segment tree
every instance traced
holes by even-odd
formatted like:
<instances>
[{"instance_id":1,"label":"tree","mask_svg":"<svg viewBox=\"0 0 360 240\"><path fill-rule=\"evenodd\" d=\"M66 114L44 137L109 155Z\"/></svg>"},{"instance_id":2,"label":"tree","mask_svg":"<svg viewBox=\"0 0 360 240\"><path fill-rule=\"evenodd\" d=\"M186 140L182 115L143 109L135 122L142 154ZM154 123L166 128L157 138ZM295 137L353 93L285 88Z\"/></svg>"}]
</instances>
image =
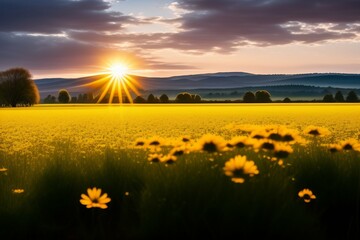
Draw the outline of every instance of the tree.
<instances>
[{"instance_id":1,"label":"tree","mask_svg":"<svg viewBox=\"0 0 360 240\"><path fill-rule=\"evenodd\" d=\"M255 96L257 102L262 103L267 103L272 102L270 93L268 91L264 90L258 90L260 91L256 91Z\"/></svg>"},{"instance_id":2,"label":"tree","mask_svg":"<svg viewBox=\"0 0 360 240\"><path fill-rule=\"evenodd\" d=\"M283 99L283 102L286 103L290 103L291 101L292 100L288 97L287 97Z\"/></svg>"},{"instance_id":3,"label":"tree","mask_svg":"<svg viewBox=\"0 0 360 240\"><path fill-rule=\"evenodd\" d=\"M358 102L359 100L357 95L355 91L350 91L347 96L346 99L347 102Z\"/></svg>"},{"instance_id":4,"label":"tree","mask_svg":"<svg viewBox=\"0 0 360 240\"><path fill-rule=\"evenodd\" d=\"M0 103L4 105L15 107L18 105L30 106L39 102L40 100L39 92L37 87L33 80L31 75L29 71L23 68L13 68L0 73Z\"/></svg>"},{"instance_id":5,"label":"tree","mask_svg":"<svg viewBox=\"0 0 360 240\"><path fill-rule=\"evenodd\" d=\"M82 97L83 99L82 98L83 102L84 103L88 103L88 94L86 93L84 93Z\"/></svg>"},{"instance_id":6,"label":"tree","mask_svg":"<svg viewBox=\"0 0 360 240\"><path fill-rule=\"evenodd\" d=\"M44 103L48 104L51 103L55 103L56 101L56 97L52 95L48 95L44 100Z\"/></svg>"},{"instance_id":7,"label":"tree","mask_svg":"<svg viewBox=\"0 0 360 240\"><path fill-rule=\"evenodd\" d=\"M194 103L195 102L196 103L200 103L202 99L200 95L196 94L194 95L192 95Z\"/></svg>"},{"instance_id":8,"label":"tree","mask_svg":"<svg viewBox=\"0 0 360 240\"><path fill-rule=\"evenodd\" d=\"M332 94L326 94L323 98L323 102L335 102L335 100Z\"/></svg>"},{"instance_id":9,"label":"tree","mask_svg":"<svg viewBox=\"0 0 360 240\"><path fill-rule=\"evenodd\" d=\"M160 102L163 103L169 103L169 98L166 94L162 94L160 97Z\"/></svg>"},{"instance_id":10,"label":"tree","mask_svg":"<svg viewBox=\"0 0 360 240\"><path fill-rule=\"evenodd\" d=\"M70 94L69 93L66 89L62 89L59 91L58 98L59 103L69 103L71 98Z\"/></svg>"},{"instance_id":11,"label":"tree","mask_svg":"<svg viewBox=\"0 0 360 240\"><path fill-rule=\"evenodd\" d=\"M133 101L135 103L146 103L146 99L141 96L137 96Z\"/></svg>"},{"instance_id":12,"label":"tree","mask_svg":"<svg viewBox=\"0 0 360 240\"><path fill-rule=\"evenodd\" d=\"M76 96L72 96L71 99L71 103L77 103L77 97Z\"/></svg>"},{"instance_id":13,"label":"tree","mask_svg":"<svg viewBox=\"0 0 360 240\"><path fill-rule=\"evenodd\" d=\"M147 102L150 103L155 103L156 101L156 99L154 95L152 94L150 94L147 99Z\"/></svg>"},{"instance_id":14,"label":"tree","mask_svg":"<svg viewBox=\"0 0 360 240\"><path fill-rule=\"evenodd\" d=\"M344 102L345 100L343 95L341 91L337 91L335 95L335 101L338 102Z\"/></svg>"},{"instance_id":15,"label":"tree","mask_svg":"<svg viewBox=\"0 0 360 240\"><path fill-rule=\"evenodd\" d=\"M83 95L81 94L79 94L77 100L78 103L83 103Z\"/></svg>"},{"instance_id":16,"label":"tree","mask_svg":"<svg viewBox=\"0 0 360 240\"><path fill-rule=\"evenodd\" d=\"M87 95L87 102L91 103L94 102L94 93L93 92L89 92Z\"/></svg>"},{"instance_id":17,"label":"tree","mask_svg":"<svg viewBox=\"0 0 360 240\"><path fill-rule=\"evenodd\" d=\"M182 103L190 103L192 102L192 98L191 94L187 92L182 92L184 93L180 93L176 96L175 101L175 102Z\"/></svg>"},{"instance_id":18,"label":"tree","mask_svg":"<svg viewBox=\"0 0 360 240\"><path fill-rule=\"evenodd\" d=\"M252 92L249 91L245 93L243 97L243 102L248 103L254 103L256 100L255 94Z\"/></svg>"}]
</instances>

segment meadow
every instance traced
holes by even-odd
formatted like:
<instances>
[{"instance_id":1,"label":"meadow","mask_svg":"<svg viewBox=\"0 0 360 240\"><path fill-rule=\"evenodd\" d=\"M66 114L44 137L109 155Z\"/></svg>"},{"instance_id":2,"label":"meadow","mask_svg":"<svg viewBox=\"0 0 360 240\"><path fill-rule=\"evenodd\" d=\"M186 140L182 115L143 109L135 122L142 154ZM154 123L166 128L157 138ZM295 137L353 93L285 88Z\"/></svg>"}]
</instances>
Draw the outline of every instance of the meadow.
<instances>
[{"instance_id":1,"label":"meadow","mask_svg":"<svg viewBox=\"0 0 360 240\"><path fill-rule=\"evenodd\" d=\"M7 239L130 239L174 238L187 239L206 238L210 239L272 237L280 239L360 239L360 104L287 104L196 104L74 105L40 105L30 108L0 109L0 234ZM101 188L101 193L92 188Z\"/></svg>"}]
</instances>

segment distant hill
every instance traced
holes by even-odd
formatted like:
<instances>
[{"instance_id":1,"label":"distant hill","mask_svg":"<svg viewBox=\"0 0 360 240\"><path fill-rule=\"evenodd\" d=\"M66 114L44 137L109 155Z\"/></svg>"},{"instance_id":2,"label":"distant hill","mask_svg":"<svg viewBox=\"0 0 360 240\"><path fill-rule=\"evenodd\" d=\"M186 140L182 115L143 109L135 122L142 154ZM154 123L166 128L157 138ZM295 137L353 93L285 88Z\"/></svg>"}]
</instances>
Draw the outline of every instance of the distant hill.
<instances>
[{"instance_id":1,"label":"distant hill","mask_svg":"<svg viewBox=\"0 0 360 240\"><path fill-rule=\"evenodd\" d=\"M211 92L211 90L221 89L224 91L240 88L249 88L254 87L267 88L271 87L273 92L281 86L293 86L298 89L300 85L303 86L323 88L329 88L360 89L360 74L326 73L292 74L254 74L242 72L224 72L222 73L216 73L189 75L158 78L154 77L130 76L138 82L141 87L140 91L144 92L177 92L185 90L194 90L199 91L202 89ZM39 89L41 97L44 98L49 94L56 95L59 89L65 88L74 95L87 92L98 92L97 88L91 85L85 85L105 77L105 75L97 75L88 77L68 79L62 78L36 79L35 82Z\"/></svg>"}]
</instances>

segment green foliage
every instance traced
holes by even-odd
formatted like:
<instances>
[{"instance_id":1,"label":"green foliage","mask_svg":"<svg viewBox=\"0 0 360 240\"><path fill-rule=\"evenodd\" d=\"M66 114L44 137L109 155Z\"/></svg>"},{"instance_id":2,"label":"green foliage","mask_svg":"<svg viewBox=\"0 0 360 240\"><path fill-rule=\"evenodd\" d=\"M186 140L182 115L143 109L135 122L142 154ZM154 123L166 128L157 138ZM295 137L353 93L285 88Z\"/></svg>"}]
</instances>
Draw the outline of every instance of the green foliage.
<instances>
[{"instance_id":1,"label":"green foliage","mask_svg":"<svg viewBox=\"0 0 360 240\"><path fill-rule=\"evenodd\" d=\"M8 175L0 175L0 185L2 190L0 211L1 215L0 228L3 237L24 238L29 235L47 238L66 238L133 239L180 237L184 239L204 237L214 239L230 238L234 233L228 229L237 229L244 238L263 237L282 237L286 239L303 239L309 236L318 239L338 238L356 239L359 212L356 207L359 203L358 179L360 178L358 155L350 153L334 154L324 150L319 143L312 144L310 149L306 151L300 145L286 162L290 164L283 167L262 157L264 152L258 154L245 148L221 155L211 155L204 153L194 153L180 157L177 162L171 165L156 163L152 164L146 160L146 153L138 150L117 150L105 149L103 154L85 154L84 158L70 142L60 142L55 145L54 154L40 158L29 167L27 161L21 161L25 156L4 157L3 164L9 168ZM221 169L225 162L235 154L243 154L254 160L260 171L259 175L248 180L243 184L232 183ZM108 209L87 209L79 203L80 193L85 193L87 188L95 186L100 188L112 198ZM307 204L297 198L297 192L307 186L316 193L317 199L313 202ZM10 193L12 186L24 186L25 190L24 194L15 195ZM26 176L21 174L28 168ZM15 225L19 231L13 232Z\"/></svg>"},{"instance_id":2,"label":"green foliage","mask_svg":"<svg viewBox=\"0 0 360 240\"><path fill-rule=\"evenodd\" d=\"M21 68L13 68L0 73L0 106L2 105L14 107L19 106L30 106L39 102L40 98L39 93L37 87L32 79L32 77L28 70Z\"/></svg>"},{"instance_id":3,"label":"green foliage","mask_svg":"<svg viewBox=\"0 0 360 240\"><path fill-rule=\"evenodd\" d=\"M58 98L59 103L69 103L71 99L71 97L69 93L66 89L61 89L60 91L59 89Z\"/></svg>"}]
</instances>

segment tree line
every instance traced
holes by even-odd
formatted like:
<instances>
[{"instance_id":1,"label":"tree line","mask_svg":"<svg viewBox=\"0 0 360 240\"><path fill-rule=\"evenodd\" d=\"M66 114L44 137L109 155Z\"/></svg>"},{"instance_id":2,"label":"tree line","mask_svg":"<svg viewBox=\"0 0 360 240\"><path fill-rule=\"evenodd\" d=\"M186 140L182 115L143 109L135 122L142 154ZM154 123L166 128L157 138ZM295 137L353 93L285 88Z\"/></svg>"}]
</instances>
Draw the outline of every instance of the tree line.
<instances>
[{"instance_id":1,"label":"tree line","mask_svg":"<svg viewBox=\"0 0 360 240\"><path fill-rule=\"evenodd\" d=\"M40 97L38 89L29 71L23 68L13 68L0 73L0 106L4 107L31 106L40 102ZM176 95L175 100L170 100L168 96L165 93L158 97L153 94L149 94L146 98L142 96L137 96L131 101L135 103L200 103L213 102L215 101L203 100L201 96L197 94L192 94L188 92L182 92ZM65 89L60 89L57 96L49 95L42 101L45 103L97 103L99 98L92 93L83 93L76 96L71 96L69 92ZM257 103L268 103L272 102L271 95L267 90L259 90L254 93L250 91L245 93L242 100L237 100L232 102ZM331 94L326 94L323 98L323 102L359 102L359 98L355 91L350 91L345 98L341 91L338 91L334 96ZM124 95L123 99L119 102L128 103L132 102ZM108 103L109 101L108 97L105 97L100 103ZM291 102L290 98L285 98L282 102Z\"/></svg>"},{"instance_id":2,"label":"tree line","mask_svg":"<svg viewBox=\"0 0 360 240\"><path fill-rule=\"evenodd\" d=\"M197 94L193 94L186 92L181 92L176 96L175 100L170 100L167 94L163 94L159 97L153 94L149 94L146 98L142 96L137 96L131 101L134 103L168 103L172 102L181 103L200 103L202 100L201 96ZM58 96L48 95L45 99L44 97L43 103L49 104L54 103L98 103L98 97L94 97L94 93L88 93L80 94L76 97L72 97L70 93L66 89L62 89L58 91ZM121 102L126 103L130 103L129 98L124 94ZM105 96L101 103L108 103L109 101L108 96ZM114 98L115 102L119 102L117 96Z\"/></svg>"},{"instance_id":3,"label":"tree line","mask_svg":"<svg viewBox=\"0 0 360 240\"><path fill-rule=\"evenodd\" d=\"M326 94L323 98L323 102L359 102L359 98L356 93L355 91L349 91L345 99L344 95L341 91L337 91L335 95L334 97L334 95L330 93L331 94Z\"/></svg>"},{"instance_id":4,"label":"tree line","mask_svg":"<svg viewBox=\"0 0 360 240\"><path fill-rule=\"evenodd\" d=\"M159 97L151 93L146 98L142 96L137 96L133 99L133 103L190 103L213 102L211 101L203 100L201 96L197 94L192 94L188 92L182 92L176 95L174 101L169 99L168 95L164 94ZM58 98L52 95L48 95L44 100L44 103L97 103L97 97L94 97L94 93L79 94L78 97L71 97L70 93L65 89L61 89L58 94ZM247 103L268 103L272 102L271 95L268 91L264 90L259 90L254 93L249 91L244 94L242 102ZM127 96L124 96L122 100L123 103L128 103L130 102ZM108 103L108 98L106 96L101 103ZM284 101L286 102L286 98Z\"/></svg>"}]
</instances>

